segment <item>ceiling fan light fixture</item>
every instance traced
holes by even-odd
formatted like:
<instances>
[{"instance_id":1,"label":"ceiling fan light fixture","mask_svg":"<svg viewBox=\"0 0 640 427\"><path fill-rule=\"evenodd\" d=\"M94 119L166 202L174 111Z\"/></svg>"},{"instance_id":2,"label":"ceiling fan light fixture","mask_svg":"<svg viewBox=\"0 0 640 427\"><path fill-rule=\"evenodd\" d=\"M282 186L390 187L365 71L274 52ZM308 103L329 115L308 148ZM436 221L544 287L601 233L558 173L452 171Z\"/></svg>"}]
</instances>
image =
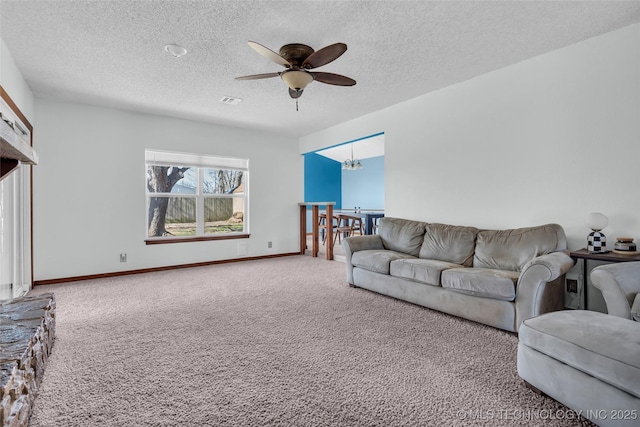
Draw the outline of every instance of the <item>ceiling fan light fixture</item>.
<instances>
[{"instance_id":1,"label":"ceiling fan light fixture","mask_svg":"<svg viewBox=\"0 0 640 427\"><path fill-rule=\"evenodd\" d=\"M298 43L292 43L282 46L278 53L256 42L248 41L249 46L262 56L279 65L284 66L285 70L280 72L266 73L237 77L236 80L249 80L269 78L280 76L288 87L289 96L296 101L296 111L298 111L298 100L307 86L315 80L325 84L341 86L352 86L356 84L355 80L348 77L337 74L325 72L314 72L308 71L327 64L337 59L348 49L345 43L335 43L316 51L309 46Z\"/></svg>"},{"instance_id":2,"label":"ceiling fan light fixture","mask_svg":"<svg viewBox=\"0 0 640 427\"><path fill-rule=\"evenodd\" d=\"M289 71L284 71L281 75L282 80L293 90L304 90L308 84L310 84L314 80L313 76L309 73L305 71L291 70L287 70Z\"/></svg>"},{"instance_id":3,"label":"ceiling fan light fixture","mask_svg":"<svg viewBox=\"0 0 640 427\"><path fill-rule=\"evenodd\" d=\"M178 58L185 55L187 51L184 47L174 44L169 44L165 46L164 50L168 53L177 58Z\"/></svg>"}]
</instances>

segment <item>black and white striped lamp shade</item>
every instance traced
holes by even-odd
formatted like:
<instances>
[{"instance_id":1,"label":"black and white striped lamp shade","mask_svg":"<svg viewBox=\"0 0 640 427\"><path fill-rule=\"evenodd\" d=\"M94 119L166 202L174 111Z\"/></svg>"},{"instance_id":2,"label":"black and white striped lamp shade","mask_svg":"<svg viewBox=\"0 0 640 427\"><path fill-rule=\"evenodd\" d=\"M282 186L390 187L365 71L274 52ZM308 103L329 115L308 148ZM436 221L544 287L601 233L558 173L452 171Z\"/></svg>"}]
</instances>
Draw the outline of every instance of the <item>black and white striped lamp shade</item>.
<instances>
[{"instance_id":1,"label":"black and white striped lamp shade","mask_svg":"<svg viewBox=\"0 0 640 427\"><path fill-rule=\"evenodd\" d=\"M587 249L589 253L603 253L607 252L606 245L606 236L599 231L594 231L588 235L588 242Z\"/></svg>"}]
</instances>

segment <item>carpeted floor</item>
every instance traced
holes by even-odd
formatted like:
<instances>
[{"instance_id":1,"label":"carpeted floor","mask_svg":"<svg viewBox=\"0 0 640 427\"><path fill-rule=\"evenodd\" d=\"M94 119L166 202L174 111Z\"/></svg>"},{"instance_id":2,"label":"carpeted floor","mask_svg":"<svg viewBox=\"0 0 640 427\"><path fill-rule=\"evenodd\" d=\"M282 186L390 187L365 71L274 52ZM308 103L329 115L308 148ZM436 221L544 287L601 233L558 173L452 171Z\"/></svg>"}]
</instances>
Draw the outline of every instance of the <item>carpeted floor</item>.
<instances>
[{"instance_id":1,"label":"carpeted floor","mask_svg":"<svg viewBox=\"0 0 640 427\"><path fill-rule=\"evenodd\" d=\"M57 301L56 340L29 426L367 426L522 425L565 426L590 424L556 402L537 395L525 388L516 371L517 336L511 334L345 285L345 264L302 256L238 263L39 287L31 293L55 292Z\"/></svg>"}]
</instances>

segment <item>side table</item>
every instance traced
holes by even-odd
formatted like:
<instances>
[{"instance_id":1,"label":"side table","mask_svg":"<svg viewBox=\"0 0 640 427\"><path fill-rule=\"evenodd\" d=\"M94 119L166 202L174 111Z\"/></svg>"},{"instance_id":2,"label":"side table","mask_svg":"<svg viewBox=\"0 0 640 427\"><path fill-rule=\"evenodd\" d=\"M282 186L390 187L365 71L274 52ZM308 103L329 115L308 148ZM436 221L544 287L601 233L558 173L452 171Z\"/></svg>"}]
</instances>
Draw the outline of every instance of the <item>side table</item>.
<instances>
[{"instance_id":1,"label":"side table","mask_svg":"<svg viewBox=\"0 0 640 427\"><path fill-rule=\"evenodd\" d=\"M575 260L582 259L583 267L583 276L582 281L584 300L584 308L588 310L588 294L587 290L588 282L588 274L589 272L587 263L589 260L596 261L603 261L611 263L627 262L636 261L640 261L640 254L633 255L625 254L620 254L612 252L602 253L589 253L587 249L585 248L579 250L570 252L569 256Z\"/></svg>"}]
</instances>

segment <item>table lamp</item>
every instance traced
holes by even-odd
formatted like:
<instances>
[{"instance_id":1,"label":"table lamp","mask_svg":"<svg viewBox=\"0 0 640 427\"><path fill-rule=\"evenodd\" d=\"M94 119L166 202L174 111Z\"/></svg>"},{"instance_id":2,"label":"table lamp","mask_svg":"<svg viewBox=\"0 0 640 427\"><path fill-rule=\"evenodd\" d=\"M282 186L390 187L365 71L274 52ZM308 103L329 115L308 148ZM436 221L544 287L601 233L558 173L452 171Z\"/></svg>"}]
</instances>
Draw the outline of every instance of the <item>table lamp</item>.
<instances>
[{"instance_id":1,"label":"table lamp","mask_svg":"<svg viewBox=\"0 0 640 427\"><path fill-rule=\"evenodd\" d=\"M585 220L585 224L593 231L588 236L588 242L587 249L589 253L604 253L608 252L606 248L606 236L600 231L608 225L608 218L600 212L594 212L588 214Z\"/></svg>"}]
</instances>

